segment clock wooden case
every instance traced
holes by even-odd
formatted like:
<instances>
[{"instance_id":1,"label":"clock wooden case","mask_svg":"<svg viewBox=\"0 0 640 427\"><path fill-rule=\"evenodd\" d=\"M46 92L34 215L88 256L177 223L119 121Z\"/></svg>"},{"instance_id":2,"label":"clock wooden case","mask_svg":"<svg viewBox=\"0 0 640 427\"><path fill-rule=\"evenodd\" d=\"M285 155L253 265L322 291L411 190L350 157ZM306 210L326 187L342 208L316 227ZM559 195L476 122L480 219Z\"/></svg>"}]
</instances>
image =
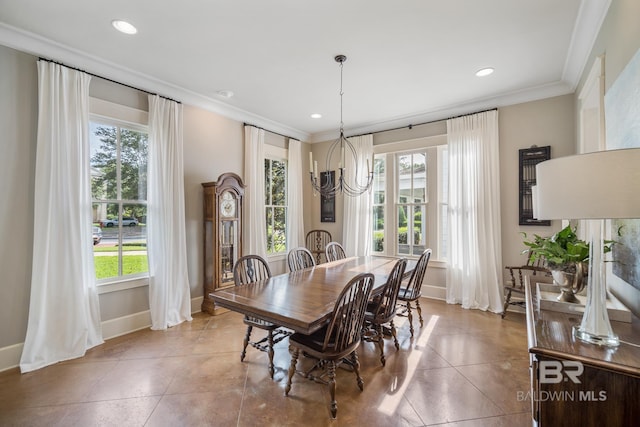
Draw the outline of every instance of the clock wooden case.
<instances>
[{"instance_id":1,"label":"clock wooden case","mask_svg":"<svg viewBox=\"0 0 640 427\"><path fill-rule=\"evenodd\" d=\"M210 298L209 294L217 289L233 286L233 267L238 258L242 256L242 210L244 191L245 186L239 176L233 173L224 173L214 182L202 183L203 191L204 225L203 223L204 240L204 297L201 310L210 314L214 314L214 301Z\"/></svg>"}]
</instances>

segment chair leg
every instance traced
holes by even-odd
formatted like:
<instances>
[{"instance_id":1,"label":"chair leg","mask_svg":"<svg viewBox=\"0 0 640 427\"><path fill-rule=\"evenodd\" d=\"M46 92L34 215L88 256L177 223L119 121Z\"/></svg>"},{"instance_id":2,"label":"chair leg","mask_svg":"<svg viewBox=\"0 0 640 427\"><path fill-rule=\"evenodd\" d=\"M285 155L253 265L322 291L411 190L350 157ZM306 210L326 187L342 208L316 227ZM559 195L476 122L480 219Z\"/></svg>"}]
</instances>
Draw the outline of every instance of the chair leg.
<instances>
[{"instance_id":1,"label":"chair leg","mask_svg":"<svg viewBox=\"0 0 640 427\"><path fill-rule=\"evenodd\" d=\"M501 316L503 319L506 315L508 306L509 306L512 293L512 289L508 289L508 291L507 295L505 299L504 307L503 308L503 312Z\"/></svg>"},{"instance_id":2,"label":"chair leg","mask_svg":"<svg viewBox=\"0 0 640 427\"><path fill-rule=\"evenodd\" d=\"M272 380L274 376L274 365L273 361L274 357L274 353L273 344L274 346L273 337L273 333L270 329L268 332L268 348L269 366L268 364L269 373Z\"/></svg>"},{"instance_id":3,"label":"chair leg","mask_svg":"<svg viewBox=\"0 0 640 427\"><path fill-rule=\"evenodd\" d=\"M390 327L396 349L397 350L399 350L399 343L397 337L396 329L394 324L393 319L390 322Z\"/></svg>"},{"instance_id":4,"label":"chair leg","mask_svg":"<svg viewBox=\"0 0 640 427\"><path fill-rule=\"evenodd\" d=\"M420 324L422 328L424 326L423 321L422 315L421 308L419 301L419 299L416 299L416 306L418 313Z\"/></svg>"},{"instance_id":5,"label":"chair leg","mask_svg":"<svg viewBox=\"0 0 640 427\"><path fill-rule=\"evenodd\" d=\"M410 301L407 301L406 304L408 320L410 328L411 337L415 336L414 335L414 331L413 324L412 325L413 318L412 314L411 305Z\"/></svg>"},{"instance_id":6,"label":"chair leg","mask_svg":"<svg viewBox=\"0 0 640 427\"><path fill-rule=\"evenodd\" d=\"M299 354L299 349L296 347L290 347L291 358L291 362L288 373L288 378L287 383L285 389L285 396L287 396L291 388L292 380L296 370L296 366Z\"/></svg>"},{"instance_id":7,"label":"chair leg","mask_svg":"<svg viewBox=\"0 0 640 427\"><path fill-rule=\"evenodd\" d=\"M335 372L336 366L335 361L331 360L328 367L328 383L331 401L330 404L331 417L335 419L337 414L337 403L335 398L336 386Z\"/></svg>"},{"instance_id":8,"label":"chair leg","mask_svg":"<svg viewBox=\"0 0 640 427\"><path fill-rule=\"evenodd\" d=\"M358 386L361 391L363 391L364 383L363 379L361 378L360 371L360 365L359 360L357 354L357 353L354 349L354 351L351 355L352 365L355 375L356 373L356 378Z\"/></svg>"},{"instance_id":9,"label":"chair leg","mask_svg":"<svg viewBox=\"0 0 640 427\"><path fill-rule=\"evenodd\" d=\"M243 344L243 349L241 355L241 361L243 361L246 355L246 351L250 338L250 337L252 330L252 326L247 326L247 329Z\"/></svg>"},{"instance_id":10,"label":"chair leg","mask_svg":"<svg viewBox=\"0 0 640 427\"><path fill-rule=\"evenodd\" d=\"M380 360L382 365L385 366L386 362L386 360L384 354L384 344L383 329L381 324L377 324L379 325L375 325L376 337L376 338L380 353Z\"/></svg>"}]
</instances>

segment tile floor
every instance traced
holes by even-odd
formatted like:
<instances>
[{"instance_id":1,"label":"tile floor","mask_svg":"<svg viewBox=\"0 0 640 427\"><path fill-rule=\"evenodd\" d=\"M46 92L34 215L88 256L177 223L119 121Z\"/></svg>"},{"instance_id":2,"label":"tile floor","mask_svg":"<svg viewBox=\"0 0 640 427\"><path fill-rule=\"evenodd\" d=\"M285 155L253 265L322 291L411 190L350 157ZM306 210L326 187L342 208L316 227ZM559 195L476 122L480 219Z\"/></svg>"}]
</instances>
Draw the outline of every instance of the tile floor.
<instances>
[{"instance_id":1,"label":"tile floor","mask_svg":"<svg viewBox=\"0 0 640 427\"><path fill-rule=\"evenodd\" d=\"M286 339L276 346L274 380L269 379L266 354L249 347L244 363L239 358L245 328L240 314L230 312L214 317L199 313L192 320L166 331L143 330L113 339L89 351L85 357L21 375L17 369L0 373L0 426L386 426L530 426L530 402L518 400L518 392L527 392L529 385L525 319L522 314L510 313L504 320L497 315L430 300L423 300L424 326L416 328L416 336L411 339L406 319L398 318L398 332L401 348L396 352L392 339L385 340L386 368L380 365L376 344L363 342L359 350L364 391L359 391L353 373L341 368L337 372L338 418L330 421L328 406L329 393L325 386L295 375L289 397L284 396L289 358ZM311 362L302 357L297 365L299 369Z\"/></svg>"}]
</instances>

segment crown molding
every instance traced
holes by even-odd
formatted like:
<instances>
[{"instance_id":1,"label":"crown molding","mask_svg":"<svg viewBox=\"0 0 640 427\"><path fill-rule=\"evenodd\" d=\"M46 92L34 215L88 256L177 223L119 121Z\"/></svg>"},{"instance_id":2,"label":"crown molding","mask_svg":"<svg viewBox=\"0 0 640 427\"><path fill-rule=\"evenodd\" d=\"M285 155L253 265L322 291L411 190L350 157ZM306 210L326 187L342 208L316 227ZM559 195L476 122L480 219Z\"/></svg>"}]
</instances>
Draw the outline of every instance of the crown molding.
<instances>
[{"instance_id":1,"label":"crown molding","mask_svg":"<svg viewBox=\"0 0 640 427\"><path fill-rule=\"evenodd\" d=\"M562 80L569 84L574 91L577 87L594 45L611 3L611 0L582 0L573 31L562 76Z\"/></svg>"},{"instance_id":2,"label":"crown molding","mask_svg":"<svg viewBox=\"0 0 640 427\"><path fill-rule=\"evenodd\" d=\"M82 70L153 93L157 93L167 97L226 117L241 122L247 122L270 131L289 136L304 141L309 140L310 134L249 112L156 78L121 66L97 57L86 52L74 49L54 41L0 22L0 44L33 55L57 61Z\"/></svg>"},{"instance_id":3,"label":"crown molding","mask_svg":"<svg viewBox=\"0 0 640 427\"><path fill-rule=\"evenodd\" d=\"M443 106L437 109L415 115L398 117L381 122L371 123L358 127L345 129L345 136L377 133L399 128L418 125L443 120L462 115L471 114L480 111L544 99L573 93L574 89L567 82L559 81L554 83L542 85L526 89L473 100L458 104ZM331 131L312 134L309 142L314 143L337 139L338 135L337 129Z\"/></svg>"}]
</instances>

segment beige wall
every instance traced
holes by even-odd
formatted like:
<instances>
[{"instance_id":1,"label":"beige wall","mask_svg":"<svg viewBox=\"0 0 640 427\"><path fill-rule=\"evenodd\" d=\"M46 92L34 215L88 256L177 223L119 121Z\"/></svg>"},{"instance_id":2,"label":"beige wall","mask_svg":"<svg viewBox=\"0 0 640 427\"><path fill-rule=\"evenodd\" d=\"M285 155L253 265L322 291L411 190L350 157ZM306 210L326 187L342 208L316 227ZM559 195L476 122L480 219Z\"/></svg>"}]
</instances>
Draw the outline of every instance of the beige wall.
<instances>
[{"instance_id":1,"label":"beige wall","mask_svg":"<svg viewBox=\"0 0 640 427\"><path fill-rule=\"evenodd\" d=\"M526 248L522 243L522 233L548 235L561 228L561 221L552 221L550 226L520 226L518 209L519 187L518 182L519 150L529 148L533 145L542 146L551 146L551 157L555 158L575 154L574 98L573 94L505 107L499 109L500 160L502 241L502 266L526 264L526 257L520 253Z\"/></svg>"},{"instance_id":2,"label":"beige wall","mask_svg":"<svg viewBox=\"0 0 640 427\"><path fill-rule=\"evenodd\" d=\"M37 119L37 82L36 58L5 47L0 46L0 128L2 132L0 139L0 348L24 341L30 295L30 285L32 254L34 205L33 200L35 169Z\"/></svg>"},{"instance_id":3,"label":"beige wall","mask_svg":"<svg viewBox=\"0 0 640 427\"><path fill-rule=\"evenodd\" d=\"M202 191L201 183L206 182L216 181L221 174L227 172L234 172L244 179L244 171L243 124L238 122L198 108L184 105L184 160L185 212L187 243L187 256L189 280L191 289L192 298L203 295L203 243L202 236L203 232Z\"/></svg>"}]
</instances>

